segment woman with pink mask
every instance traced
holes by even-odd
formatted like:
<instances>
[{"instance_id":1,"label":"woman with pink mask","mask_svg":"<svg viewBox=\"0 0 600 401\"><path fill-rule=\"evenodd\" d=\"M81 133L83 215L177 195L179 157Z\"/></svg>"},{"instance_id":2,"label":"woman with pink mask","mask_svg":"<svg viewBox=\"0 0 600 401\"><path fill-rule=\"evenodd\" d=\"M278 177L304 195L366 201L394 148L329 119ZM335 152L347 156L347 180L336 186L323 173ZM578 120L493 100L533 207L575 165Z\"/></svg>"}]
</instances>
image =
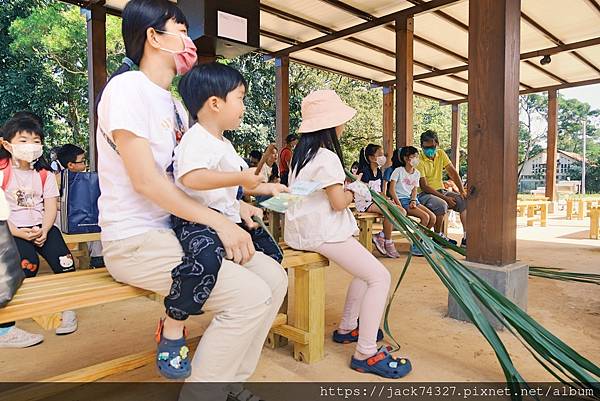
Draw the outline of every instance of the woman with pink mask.
<instances>
[{"instance_id":1,"label":"woman with pink mask","mask_svg":"<svg viewBox=\"0 0 600 401\"><path fill-rule=\"evenodd\" d=\"M181 263L184 252L170 225L171 215L211 227L222 241L225 255L216 283L203 308L214 313L213 320L203 335L192 362L185 346L183 322L167 316L157 335L158 344L157 363L162 374L175 378L188 377L188 381L217 382L243 382L252 374L256 366L271 323L268 319L280 307L287 288L287 280L280 280L280 272L241 266L251 260L255 252L250 234L222 214L202 205L174 185L172 164L174 149L189 126L184 106L172 96L170 89L175 76L186 74L197 62L196 48L187 34L187 20L175 4L167 0L131 0L124 9L122 30L127 57L105 86L98 107L98 171L102 195L99 200L99 216L106 267L115 280L168 296L172 281L171 271ZM240 216L246 222L261 211L241 201ZM158 358L165 342L170 343L168 358ZM233 336L237 341L224 341Z\"/></svg>"}]
</instances>

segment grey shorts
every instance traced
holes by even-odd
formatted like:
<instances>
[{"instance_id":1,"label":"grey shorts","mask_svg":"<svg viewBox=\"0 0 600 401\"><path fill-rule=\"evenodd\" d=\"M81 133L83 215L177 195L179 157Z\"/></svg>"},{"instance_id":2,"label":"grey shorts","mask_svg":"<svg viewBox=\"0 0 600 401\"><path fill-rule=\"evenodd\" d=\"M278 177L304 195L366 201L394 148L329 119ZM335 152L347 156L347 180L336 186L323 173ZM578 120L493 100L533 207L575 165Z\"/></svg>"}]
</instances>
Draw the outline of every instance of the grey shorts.
<instances>
[{"instance_id":1,"label":"grey shorts","mask_svg":"<svg viewBox=\"0 0 600 401\"><path fill-rule=\"evenodd\" d=\"M447 202L440 198L434 195L425 193L420 193L418 196L418 201L429 209L436 215L442 215L446 214L449 208ZM446 196L451 197L456 200L456 206L452 210L459 212L459 213L465 211L467 206L465 201L459 194L452 192L444 190L440 190L438 191Z\"/></svg>"}]
</instances>

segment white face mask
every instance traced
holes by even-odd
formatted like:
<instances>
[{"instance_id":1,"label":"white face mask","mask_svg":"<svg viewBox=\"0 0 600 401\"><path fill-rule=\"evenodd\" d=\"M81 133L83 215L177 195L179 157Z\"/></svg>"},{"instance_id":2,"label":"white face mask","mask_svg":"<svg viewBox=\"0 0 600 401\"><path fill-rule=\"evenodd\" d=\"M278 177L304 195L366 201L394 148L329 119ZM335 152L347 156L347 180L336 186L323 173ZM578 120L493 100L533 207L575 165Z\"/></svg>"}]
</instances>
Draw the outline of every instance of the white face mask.
<instances>
[{"instance_id":1,"label":"white face mask","mask_svg":"<svg viewBox=\"0 0 600 401\"><path fill-rule=\"evenodd\" d=\"M417 158L412 158L414 159L410 159L410 164L414 167L416 167L419 163L419 159Z\"/></svg>"},{"instance_id":2,"label":"white face mask","mask_svg":"<svg viewBox=\"0 0 600 401\"><path fill-rule=\"evenodd\" d=\"M381 167L385 164L387 160L386 156L379 156L376 161L379 167Z\"/></svg>"},{"instance_id":3,"label":"white face mask","mask_svg":"<svg viewBox=\"0 0 600 401\"><path fill-rule=\"evenodd\" d=\"M11 144L12 149L11 153L13 158L24 161L31 163L35 161L41 157L43 153L43 149L41 144Z\"/></svg>"}]
</instances>

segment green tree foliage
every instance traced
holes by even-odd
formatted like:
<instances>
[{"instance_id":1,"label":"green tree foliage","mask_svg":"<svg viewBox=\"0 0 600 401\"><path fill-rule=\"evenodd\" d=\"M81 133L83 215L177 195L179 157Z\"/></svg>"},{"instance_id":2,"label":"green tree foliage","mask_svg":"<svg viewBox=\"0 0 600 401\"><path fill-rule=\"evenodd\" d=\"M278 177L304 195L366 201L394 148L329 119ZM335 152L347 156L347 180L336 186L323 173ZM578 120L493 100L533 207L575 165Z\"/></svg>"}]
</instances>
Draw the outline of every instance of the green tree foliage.
<instances>
[{"instance_id":1,"label":"green tree foliage","mask_svg":"<svg viewBox=\"0 0 600 401\"><path fill-rule=\"evenodd\" d=\"M39 114L45 122L48 137L47 145L51 146L71 142L87 148L88 136L88 90L86 17L79 8L55 1L46 2L18 1L29 6L19 15L7 15L3 5L0 15L7 20L12 19L7 29L2 31L3 51L8 51L8 57L14 61L0 70L9 76L0 86L1 116L3 121L18 110L30 110ZM109 70L116 68L124 52L120 30L120 18L107 17L107 50Z\"/></svg>"}]
</instances>

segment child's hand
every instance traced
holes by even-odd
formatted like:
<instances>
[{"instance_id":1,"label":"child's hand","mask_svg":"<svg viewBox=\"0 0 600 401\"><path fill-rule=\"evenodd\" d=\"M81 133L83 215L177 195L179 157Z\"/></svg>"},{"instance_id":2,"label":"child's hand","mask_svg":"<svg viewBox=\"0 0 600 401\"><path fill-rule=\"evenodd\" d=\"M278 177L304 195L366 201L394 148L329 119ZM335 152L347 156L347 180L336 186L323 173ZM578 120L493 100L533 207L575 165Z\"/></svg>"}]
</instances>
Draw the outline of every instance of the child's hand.
<instances>
[{"instance_id":1,"label":"child's hand","mask_svg":"<svg viewBox=\"0 0 600 401\"><path fill-rule=\"evenodd\" d=\"M263 219L263 210L259 208L244 202L240 202L240 216L243 221L247 227L251 229L255 229L259 227L259 225L251 219L254 216L260 217L258 218Z\"/></svg>"},{"instance_id":2,"label":"child's hand","mask_svg":"<svg viewBox=\"0 0 600 401\"><path fill-rule=\"evenodd\" d=\"M240 172L240 184L245 188L250 190L255 189L259 185L264 182L264 176L255 174L256 168L250 168Z\"/></svg>"},{"instance_id":3,"label":"child's hand","mask_svg":"<svg viewBox=\"0 0 600 401\"><path fill-rule=\"evenodd\" d=\"M39 229L39 237L35 239L33 241L36 246L41 247L44 245L47 239L47 233L43 230Z\"/></svg>"},{"instance_id":4,"label":"child's hand","mask_svg":"<svg viewBox=\"0 0 600 401\"><path fill-rule=\"evenodd\" d=\"M416 209L417 205L416 207L416 202L415 200L411 200L409 204L409 208L412 209Z\"/></svg>"},{"instance_id":5,"label":"child's hand","mask_svg":"<svg viewBox=\"0 0 600 401\"><path fill-rule=\"evenodd\" d=\"M38 227L35 227L31 228L25 228L19 229L19 232L22 233L22 234L21 238L25 239L27 241L32 242L39 238L41 236L42 232Z\"/></svg>"}]
</instances>

